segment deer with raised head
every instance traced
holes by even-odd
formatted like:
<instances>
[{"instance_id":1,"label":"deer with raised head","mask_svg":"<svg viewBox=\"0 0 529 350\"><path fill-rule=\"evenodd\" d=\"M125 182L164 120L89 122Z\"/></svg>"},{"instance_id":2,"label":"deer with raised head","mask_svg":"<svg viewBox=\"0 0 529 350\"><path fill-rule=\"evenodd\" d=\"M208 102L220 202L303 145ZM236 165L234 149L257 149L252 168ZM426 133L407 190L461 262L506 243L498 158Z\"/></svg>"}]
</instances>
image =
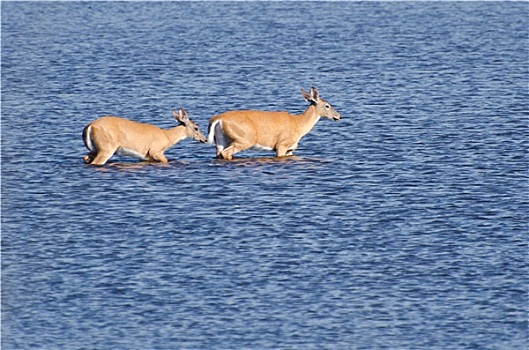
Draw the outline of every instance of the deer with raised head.
<instances>
[{"instance_id":1,"label":"deer with raised head","mask_svg":"<svg viewBox=\"0 0 529 350\"><path fill-rule=\"evenodd\" d=\"M85 145L90 152L84 156L85 163L96 165L103 165L115 154L135 157L145 161L156 161L164 163L169 162L164 155L164 151L187 137L205 143L206 139L194 122L190 120L186 111L181 108L178 112L172 111L174 119L181 125L167 129L162 129L154 125L136 122L115 116L104 116L88 124L83 131L83 138Z\"/></svg>"},{"instance_id":2,"label":"deer with raised head","mask_svg":"<svg viewBox=\"0 0 529 350\"><path fill-rule=\"evenodd\" d=\"M217 158L231 160L236 153L250 148L275 151L277 157L290 156L297 149L299 140L312 129L322 116L337 121L341 119L340 114L327 102L320 97L316 88L312 87L309 93L302 89L301 92L305 100L311 104L301 115L293 115L286 112L259 111L253 110L229 111L211 118L209 123L208 134L208 142L216 145L216 152Z\"/></svg>"}]
</instances>

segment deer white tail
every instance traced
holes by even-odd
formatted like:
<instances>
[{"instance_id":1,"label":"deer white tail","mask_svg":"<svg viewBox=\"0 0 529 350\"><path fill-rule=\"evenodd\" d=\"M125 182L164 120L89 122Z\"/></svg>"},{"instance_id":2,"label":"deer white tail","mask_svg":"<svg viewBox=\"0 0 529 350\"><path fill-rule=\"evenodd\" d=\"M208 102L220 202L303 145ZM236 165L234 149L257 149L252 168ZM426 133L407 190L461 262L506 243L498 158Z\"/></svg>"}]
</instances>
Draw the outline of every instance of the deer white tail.
<instances>
[{"instance_id":1,"label":"deer white tail","mask_svg":"<svg viewBox=\"0 0 529 350\"><path fill-rule=\"evenodd\" d=\"M91 125L88 125L83 131L83 136L84 142L86 146L90 151L94 151L94 147L95 148L92 142L92 129Z\"/></svg>"},{"instance_id":2,"label":"deer white tail","mask_svg":"<svg viewBox=\"0 0 529 350\"><path fill-rule=\"evenodd\" d=\"M221 121L222 120L217 120L210 125L209 131L207 139L207 143L211 145L212 144L214 144L215 140L215 136L216 132L217 124L221 123ZM223 124L220 124L220 125L221 126Z\"/></svg>"}]
</instances>

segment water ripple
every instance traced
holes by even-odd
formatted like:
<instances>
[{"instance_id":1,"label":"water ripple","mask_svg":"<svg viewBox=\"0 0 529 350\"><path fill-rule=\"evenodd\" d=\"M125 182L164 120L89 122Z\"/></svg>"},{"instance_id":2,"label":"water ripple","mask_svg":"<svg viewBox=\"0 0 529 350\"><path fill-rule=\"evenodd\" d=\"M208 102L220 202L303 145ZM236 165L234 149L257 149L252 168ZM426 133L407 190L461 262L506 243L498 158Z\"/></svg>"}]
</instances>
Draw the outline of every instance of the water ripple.
<instances>
[{"instance_id":1,"label":"water ripple","mask_svg":"<svg viewBox=\"0 0 529 350\"><path fill-rule=\"evenodd\" d=\"M527 3L225 3L121 3L107 2L39 3L5 2L2 11L2 349L206 348L359 349L518 349L527 347L527 148L529 140L527 74ZM186 140L167 151L169 164L150 164L117 157L100 169L83 164L82 127L99 115L114 114L165 127L174 126L169 110L184 107L204 131L210 116L230 109L249 108L302 112L305 107L298 89L315 85L345 118L339 123L323 120L302 140L294 158L276 159L272 153L245 152L232 162L214 160L214 148Z\"/></svg>"}]
</instances>

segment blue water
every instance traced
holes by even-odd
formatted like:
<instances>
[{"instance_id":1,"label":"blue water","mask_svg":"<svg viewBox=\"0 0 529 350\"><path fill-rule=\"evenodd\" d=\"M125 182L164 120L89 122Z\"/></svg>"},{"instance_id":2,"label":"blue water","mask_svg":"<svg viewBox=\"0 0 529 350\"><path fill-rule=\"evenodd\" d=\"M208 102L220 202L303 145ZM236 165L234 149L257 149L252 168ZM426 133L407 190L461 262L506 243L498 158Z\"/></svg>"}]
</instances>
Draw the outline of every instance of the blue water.
<instances>
[{"instance_id":1,"label":"blue water","mask_svg":"<svg viewBox=\"0 0 529 350\"><path fill-rule=\"evenodd\" d=\"M2 2L1 121L2 349L526 349L528 345L528 270L529 2L231 2ZM307 107L299 91L313 86L344 116L340 123L322 119L301 142L294 158L274 159L272 152L243 151L234 162L215 160L215 148L186 139L166 152L169 164L150 164L115 156L104 168L84 165L83 126L100 116L111 114L164 127L174 126L170 110L184 107L205 133L210 116L233 109L285 110L299 114Z\"/></svg>"}]
</instances>

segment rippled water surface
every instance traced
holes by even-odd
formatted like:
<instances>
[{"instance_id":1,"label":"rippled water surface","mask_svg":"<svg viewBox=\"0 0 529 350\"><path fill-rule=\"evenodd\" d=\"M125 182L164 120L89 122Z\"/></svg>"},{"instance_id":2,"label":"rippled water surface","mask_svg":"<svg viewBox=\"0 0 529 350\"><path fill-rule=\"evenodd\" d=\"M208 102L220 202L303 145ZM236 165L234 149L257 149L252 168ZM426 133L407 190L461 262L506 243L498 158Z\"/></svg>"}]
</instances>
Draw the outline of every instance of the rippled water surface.
<instances>
[{"instance_id":1,"label":"rippled water surface","mask_svg":"<svg viewBox=\"0 0 529 350\"><path fill-rule=\"evenodd\" d=\"M214 2L3 2L1 43L2 265L2 349L523 349L528 347L527 301L528 159L528 2L359 3L355 2L218 3ZM115 156L104 168L84 165L83 126L106 113L167 127L174 125L170 110L184 107L205 133L210 116L232 109L285 110L299 114L307 107L298 89L313 86L344 116L340 123L322 119L302 141L294 157L276 160L270 152L243 152L232 162L214 160L214 147L186 139L166 152L169 164L150 164Z\"/></svg>"}]
</instances>

